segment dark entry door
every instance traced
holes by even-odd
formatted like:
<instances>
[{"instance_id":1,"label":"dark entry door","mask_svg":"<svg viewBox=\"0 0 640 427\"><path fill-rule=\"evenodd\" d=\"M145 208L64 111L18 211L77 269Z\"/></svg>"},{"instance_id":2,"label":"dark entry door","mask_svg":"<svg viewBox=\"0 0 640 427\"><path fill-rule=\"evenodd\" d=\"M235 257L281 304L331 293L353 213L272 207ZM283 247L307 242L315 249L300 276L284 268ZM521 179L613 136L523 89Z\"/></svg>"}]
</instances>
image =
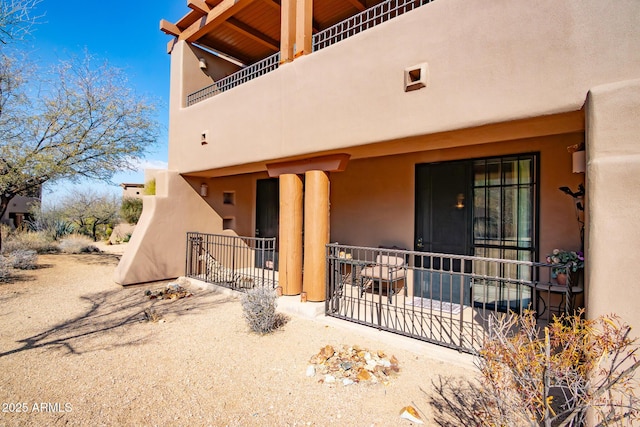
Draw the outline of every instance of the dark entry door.
<instances>
[{"instance_id":1,"label":"dark entry door","mask_svg":"<svg viewBox=\"0 0 640 427\"><path fill-rule=\"evenodd\" d=\"M470 255L472 243L470 221L472 205L470 184L471 180L472 162L466 161L416 165L415 250L426 252L463 255ZM460 261L444 257L425 258L418 260L417 265L434 271L416 271L414 295L441 301L467 304L470 302L469 279L461 273L470 272L470 266Z\"/></svg>"},{"instance_id":2,"label":"dark entry door","mask_svg":"<svg viewBox=\"0 0 640 427\"><path fill-rule=\"evenodd\" d=\"M277 240L279 232L279 180L275 178L257 180L256 197L256 224L255 237L270 238L275 237ZM276 270L277 268L277 260L278 242L276 239L276 255L274 261ZM267 260L257 260L257 263L262 263Z\"/></svg>"}]
</instances>

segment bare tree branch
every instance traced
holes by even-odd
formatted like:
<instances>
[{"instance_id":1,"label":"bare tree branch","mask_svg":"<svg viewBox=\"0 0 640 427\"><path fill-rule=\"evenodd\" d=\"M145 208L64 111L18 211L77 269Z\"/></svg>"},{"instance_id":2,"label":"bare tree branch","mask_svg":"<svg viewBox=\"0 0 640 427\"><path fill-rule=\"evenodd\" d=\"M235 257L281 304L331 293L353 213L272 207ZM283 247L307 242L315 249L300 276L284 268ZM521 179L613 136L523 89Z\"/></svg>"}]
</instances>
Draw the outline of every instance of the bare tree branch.
<instances>
[{"instance_id":1,"label":"bare tree branch","mask_svg":"<svg viewBox=\"0 0 640 427\"><path fill-rule=\"evenodd\" d=\"M41 16L33 16L31 11L43 0L2 0L0 3L0 43L5 45L12 41L21 40L26 35L30 33L32 27Z\"/></svg>"}]
</instances>

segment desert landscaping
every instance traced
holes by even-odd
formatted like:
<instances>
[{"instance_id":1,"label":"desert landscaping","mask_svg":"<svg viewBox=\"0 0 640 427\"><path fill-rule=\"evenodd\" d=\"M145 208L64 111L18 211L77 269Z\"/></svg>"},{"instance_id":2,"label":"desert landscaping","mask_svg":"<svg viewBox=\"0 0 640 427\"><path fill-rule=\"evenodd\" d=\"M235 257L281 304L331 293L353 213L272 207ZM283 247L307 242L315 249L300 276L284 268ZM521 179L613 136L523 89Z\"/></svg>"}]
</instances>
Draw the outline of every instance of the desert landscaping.
<instances>
[{"instance_id":1,"label":"desert landscaping","mask_svg":"<svg viewBox=\"0 0 640 427\"><path fill-rule=\"evenodd\" d=\"M455 414L438 394L438 386L477 376L472 357L429 344L320 316L313 318L288 313L288 322L273 334L261 335L252 332L243 319L239 295L181 281L192 296L172 299L149 298L144 292L166 288L168 281L124 288L111 281L123 245L116 245L100 253L39 255L37 269L19 271L8 281L0 284L2 327L0 334L0 394L2 405L1 425L102 425L323 426L327 425L362 426L416 425L414 421L399 417L404 407L413 406L425 425L459 425ZM381 378L359 377L354 381L323 373L318 360L327 349L359 355L393 362ZM351 362L341 364L343 372L351 368Z\"/></svg>"}]
</instances>

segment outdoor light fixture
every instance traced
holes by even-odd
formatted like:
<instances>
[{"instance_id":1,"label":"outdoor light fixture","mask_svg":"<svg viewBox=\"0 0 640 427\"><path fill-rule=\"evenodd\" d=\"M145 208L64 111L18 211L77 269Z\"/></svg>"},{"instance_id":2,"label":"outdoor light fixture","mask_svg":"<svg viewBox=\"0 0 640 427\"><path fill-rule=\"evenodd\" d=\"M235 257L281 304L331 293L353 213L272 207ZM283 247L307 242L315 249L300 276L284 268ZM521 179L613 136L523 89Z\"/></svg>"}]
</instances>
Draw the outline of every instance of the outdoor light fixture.
<instances>
[{"instance_id":1,"label":"outdoor light fixture","mask_svg":"<svg viewBox=\"0 0 640 427\"><path fill-rule=\"evenodd\" d=\"M464 195L461 193L460 192L457 196L457 201L455 207L458 209L463 209L464 207Z\"/></svg>"},{"instance_id":2,"label":"outdoor light fixture","mask_svg":"<svg viewBox=\"0 0 640 427\"><path fill-rule=\"evenodd\" d=\"M585 173L586 163L585 150L580 151L576 151L572 153L572 173Z\"/></svg>"},{"instance_id":3,"label":"outdoor light fixture","mask_svg":"<svg viewBox=\"0 0 640 427\"><path fill-rule=\"evenodd\" d=\"M586 157L585 146L584 142L582 142L577 144L567 147L568 152L572 154L572 173L585 173L586 165Z\"/></svg>"},{"instance_id":4,"label":"outdoor light fixture","mask_svg":"<svg viewBox=\"0 0 640 427\"><path fill-rule=\"evenodd\" d=\"M207 64L206 59L201 57L200 59L199 57L199 68L203 70L207 69Z\"/></svg>"},{"instance_id":5,"label":"outdoor light fixture","mask_svg":"<svg viewBox=\"0 0 640 427\"><path fill-rule=\"evenodd\" d=\"M208 186L206 183L202 183L200 187L200 194L202 197L206 197L208 194Z\"/></svg>"}]
</instances>

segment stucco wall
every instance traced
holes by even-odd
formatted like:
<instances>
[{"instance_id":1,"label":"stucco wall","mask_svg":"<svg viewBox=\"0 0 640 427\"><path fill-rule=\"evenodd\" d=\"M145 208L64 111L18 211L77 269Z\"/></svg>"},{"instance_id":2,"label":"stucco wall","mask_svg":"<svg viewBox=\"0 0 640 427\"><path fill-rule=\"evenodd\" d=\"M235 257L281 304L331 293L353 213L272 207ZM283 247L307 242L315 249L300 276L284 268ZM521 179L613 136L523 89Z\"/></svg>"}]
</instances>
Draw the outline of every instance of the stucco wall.
<instances>
[{"instance_id":1,"label":"stucco wall","mask_svg":"<svg viewBox=\"0 0 640 427\"><path fill-rule=\"evenodd\" d=\"M146 180L156 178L156 196L143 196L143 209L142 214L130 240L127 248L114 273L115 283L126 285L173 278L184 275L186 242L186 234L189 230L207 233L218 233L222 231L222 219L198 194L183 178L174 171L154 171L153 176L146 176Z\"/></svg>"},{"instance_id":2,"label":"stucco wall","mask_svg":"<svg viewBox=\"0 0 640 427\"><path fill-rule=\"evenodd\" d=\"M254 236L255 226L255 216L256 180L268 178L267 173L258 173L215 178L208 178L186 177L185 178L195 191L199 191L201 185L205 183L208 187L208 195L202 199L216 212L220 218L232 219L232 230L237 234L243 236ZM223 198L224 192L229 192L233 193L234 204L225 204Z\"/></svg>"},{"instance_id":3,"label":"stucco wall","mask_svg":"<svg viewBox=\"0 0 640 427\"><path fill-rule=\"evenodd\" d=\"M593 88L589 95L587 105L587 185L588 203L587 260L586 274L589 280L587 292L588 317L593 317L614 312L635 328L634 333L637 337L640 324L640 312L637 307L640 297L640 285L638 279L637 256L640 251L640 228L638 221L640 203L640 79Z\"/></svg>"},{"instance_id":4,"label":"stucco wall","mask_svg":"<svg viewBox=\"0 0 640 427\"><path fill-rule=\"evenodd\" d=\"M578 0L529 2L522 0L487 2L476 0L449 0L431 3L325 49L297 59L273 72L188 108L182 108L184 71L180 66L184 44L179 42L172 55L171 113L169 166L181 172L197 171L371 143L581 109L589 89L596 85L638 77L640 70L640 2L632 0L605 2L598 0ZM429 64L429 84L427 88L407 93L403 91L403 69L424 62ZM210 130L209 145L200 146L200 135L203 130Z\"/></svg>"},{"instance_id":5,"label":"stucco wall","mask_svg":"<svg viewBox=\"0 0 640 427\"><path fill-rule=\"evenodd\" d=\"M15 196L10 202L4 215L2 219L4 222L8 222L10 214L15 213L22 213L24 214L29 213L31 208L33 204L37 204L40 200L37 198L21 196Z\"/></svg>"},{"instance_id":6,"label":"stucco wall","mask_svg":"<svg viewBox=\"0 0 640 427\"><path fill-rule=\"evenodd\" d=\"M572 174L571 156L567 150L568 146L584 141L584 136L579 133L452 149L428 151L413 154L351 161L344 172L331 174L331 240L346 244L369 246L397 246L412 250L414 246L415 191L415 164L535 152L540 152L540 174L538 178L540 187L540 257L557 247L578 251L580 244L580 236L572 199L558 190L559 186L567 186L576 190L578 185L584 182L584 174Z\"/></svg>"}]
</instances>

